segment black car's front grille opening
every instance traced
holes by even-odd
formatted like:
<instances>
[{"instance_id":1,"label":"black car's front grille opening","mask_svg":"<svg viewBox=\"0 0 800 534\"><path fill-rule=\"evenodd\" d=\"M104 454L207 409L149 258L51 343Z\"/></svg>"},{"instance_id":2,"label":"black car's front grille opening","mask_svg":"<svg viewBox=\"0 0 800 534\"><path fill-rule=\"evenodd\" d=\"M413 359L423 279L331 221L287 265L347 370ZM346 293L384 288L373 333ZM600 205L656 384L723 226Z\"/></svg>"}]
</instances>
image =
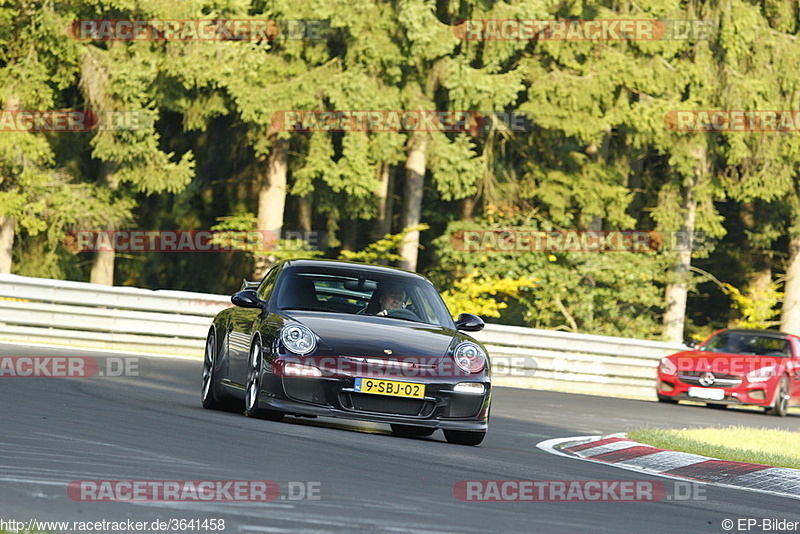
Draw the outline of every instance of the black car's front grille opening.
<instances>
[{"instance_id":1,"label":"black car's front grille opening","mask_svg":"<svg viewBox=\"0 0 800 534\"><path fill-rule=\"evenodd\" d=\"M325 405L327 404L323 385L319 380L306 377L283 377L284 390L287 396L293 399L311 403Z\"/></svg>"},{"instance_id":2,"label":"black car's front grille opening","mask_svg":"<svg viewBox=\"0 0 800 534\"><path fill-rule=\"evenodd\" d=\"M450 401L445 411L444 417L453 418L467 418L476 416L479 411L482 407L484 403L484 395L473 395L455 394L450 396Z\"/></svg>"},{"instance_id":3,"label":"black car's front grille opening","mask_svg":"<svg viewBox=\"0 0 800 534\"><path fill-rule=\"evenodd\" d=\"M370 394L356 393L349 393L347 394L342 394L342 404L344 408L359 411L387 414L424 417L430 414L434 406L432 402L423 400Z\"/></svg>"}]
</instances>

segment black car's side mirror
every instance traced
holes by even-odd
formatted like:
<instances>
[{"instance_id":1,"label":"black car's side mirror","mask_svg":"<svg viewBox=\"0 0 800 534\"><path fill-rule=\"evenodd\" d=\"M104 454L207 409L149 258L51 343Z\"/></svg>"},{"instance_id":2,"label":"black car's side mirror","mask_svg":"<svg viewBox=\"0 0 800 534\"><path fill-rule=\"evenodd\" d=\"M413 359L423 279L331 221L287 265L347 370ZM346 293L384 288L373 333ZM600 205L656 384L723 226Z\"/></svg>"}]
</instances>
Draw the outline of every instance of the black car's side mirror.
<instances>
[{"instance_id":1,"label":"black car's side mirror","mask_svg":"<svg viewBox=\"0 0 800 534\"><path fill-rule=\"evenodd\" d=\"M245 289L234 294L231 298L231 302L238 307L249 308L262 308L265 302L261 299L256 291L252 289Z\"/></svg>"},{"instance_id":2,"label":"black car's side mirror","mask_svg":"<svg viewBox=\"0 0 800 534\"><path fill-rule=\"evenodd\" d=\"M475 315L467 313L461 313L455 323L458 330L463 331L475 332L483 329L485 325L484 321L479 317Z\"/></svg>"}]
</instances>

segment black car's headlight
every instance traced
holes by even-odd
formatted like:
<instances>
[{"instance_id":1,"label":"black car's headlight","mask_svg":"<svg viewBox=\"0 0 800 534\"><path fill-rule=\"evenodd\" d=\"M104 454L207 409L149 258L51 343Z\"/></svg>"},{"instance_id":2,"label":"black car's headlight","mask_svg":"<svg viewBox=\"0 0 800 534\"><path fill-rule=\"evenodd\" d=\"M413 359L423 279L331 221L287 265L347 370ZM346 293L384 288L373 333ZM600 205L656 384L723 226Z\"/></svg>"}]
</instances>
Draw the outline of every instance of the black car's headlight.
<instances>
[{"instance_id":1,"label":"black car's headlight","mask_svg":"<svg viewBox=\"0 0 800 534\"><path fill-rule=\"evenodd\" d=\"M309 328L301 324L293 323L283 326L280 332L280 337L282 342L286 349L295 354L303 356L314 351L316 347L316 336Z\"/></svg>"},{"instance_id":2,"label":"black car's headlight","mask_svg":"<svg viewBox=\"0 0 800 534\"><path fill-rule=\"evenodd\" d=\"M465 371L471 373L476 373L481 371L485 368L486 362L486 355L484 351L480 346L473 342L468 341L464 341L457 346L454 352L454 358L458 366Z\"/></svg>"}]
</instances>

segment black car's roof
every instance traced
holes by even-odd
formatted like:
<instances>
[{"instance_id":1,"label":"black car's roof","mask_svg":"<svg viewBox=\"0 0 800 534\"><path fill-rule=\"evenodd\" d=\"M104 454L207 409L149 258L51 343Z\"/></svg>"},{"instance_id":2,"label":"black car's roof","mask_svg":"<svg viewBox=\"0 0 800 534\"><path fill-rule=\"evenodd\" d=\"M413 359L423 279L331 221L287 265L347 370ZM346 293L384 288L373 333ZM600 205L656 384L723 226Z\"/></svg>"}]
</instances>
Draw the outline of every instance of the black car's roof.
<instances>
[{"instance_id":1,"label":"black car's roof","mask_svg":"<svg viewBox=\"0 0 800 534\"><path fill-rule=\"evenodd\" d=\"M717 333L717 335L731 333L749 335L757 335L779 339L788 339L793 336L790 334L778 331L758 329L743 329L736 328L732 329L726 329Z\"/></svg>"},{"instance_id":2,"label":"black car's roof","mask_svg":"<svg viewBox=\"0 0 800 534\"><path fill-rule=\"evenodd\" d=\"M419 279L425 281L429 281L425 277L417 273L403 269L394 267L367 264L338 260L316 259L293 259L283 261L284 267L306 267L323 268L358 270L375 273L388 273Z\"/></svg>"}]
</instances>

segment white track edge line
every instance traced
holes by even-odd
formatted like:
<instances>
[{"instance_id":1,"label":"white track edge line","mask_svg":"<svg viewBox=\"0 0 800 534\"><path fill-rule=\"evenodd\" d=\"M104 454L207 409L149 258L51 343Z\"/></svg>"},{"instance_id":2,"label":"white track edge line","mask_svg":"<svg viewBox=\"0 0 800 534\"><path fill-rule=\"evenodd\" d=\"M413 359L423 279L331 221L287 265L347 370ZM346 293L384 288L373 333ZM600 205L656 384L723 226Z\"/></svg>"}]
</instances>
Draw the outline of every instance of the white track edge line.
<instances>
[{"instance_id":1,"label":"white track edge line","mask_svg":"<svg viewBox=\"0 0 800 534\"><path fill-rule=\"evenodd\" d=\"M582 439L595 439L602 436L577 436L579 437L557 438L543 441L536 444L536 447L548 453L603 465L619 468L638 473L682 481L690 481L695 483L755 492L800 500L800 495L781 492L777 491L746 487L716 482L701 481L667 474L647 468L628 466L622 464L605 462L591 459L590 457L581 457L568 454L555 449L556 445L569 442L578 441Z\"/></svg>"}]
</instances>

